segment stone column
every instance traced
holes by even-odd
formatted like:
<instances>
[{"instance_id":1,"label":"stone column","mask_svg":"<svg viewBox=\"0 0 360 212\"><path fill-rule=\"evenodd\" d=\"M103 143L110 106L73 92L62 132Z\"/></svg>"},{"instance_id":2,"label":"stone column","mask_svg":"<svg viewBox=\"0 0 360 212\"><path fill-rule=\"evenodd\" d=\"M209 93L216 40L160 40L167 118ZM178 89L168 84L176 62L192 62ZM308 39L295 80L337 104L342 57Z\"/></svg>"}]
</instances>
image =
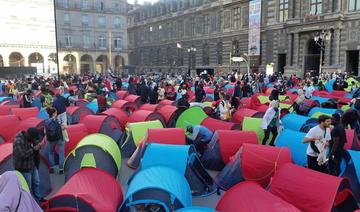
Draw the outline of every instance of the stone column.
<instances>
[{"instance_id":1,"label":"stone column","mask_svg":"<svg viewBox=\"0 0 360 212\"><path fill-rule=\"evenodd\" d=\"M293 50L292 43L292 35L290 32L287 36L288 44L287 55L286 66L288 66L289 67L295 65L290 62L293 61L294 63L294 60L292 60L293 56L292 51L293 53L292 48Z\"/></svg>"},{"instance_id":2,"label":"stone column","mask_svg":"<svg viewBox=\"0 0 360 212\"><path fill-rule=\"evenodd\" d=\"M340 45L341 33L340 29L335 29L332 37L332 42L334 42L333 54L334 56L333 64L335 65L339 65L340 63Z\"/></svg>"},{"instance_id":3,"label":"stone column","mask_svg":"<svg viewBox=\"0 0 360 212\"><path fill-rule=\"evenodd\" d=\"M300 45L299 46L300 42L300 37L298 32L294 34L294 38L293 55L293 66L296 66L296 68L299 64L299 55L300 57L299 53Z\"/></svg>"},{"instance_id":4,"label":"stone column","mask_svg":"<svg viewBox=\"0 0 360 212\"><path fill-rule=\"evenodd\" d=\"M324 42L325 48L325 52L323 64L325 66L329 66L330 64L331 57L331 53L332 49L331 50L331 45L333 41L333 34L330 40L325 40Z\"/></svg>"},{"instance_id":5,"label":"stone column","mask_svg":"<svg viewBox=\"0 0 360 212\"><path fill-rule=\"evenodd\" d=\"M8 67L9 65L9 55L7 54L2 54L4 67Z\"/></svg>"}]
</instances>

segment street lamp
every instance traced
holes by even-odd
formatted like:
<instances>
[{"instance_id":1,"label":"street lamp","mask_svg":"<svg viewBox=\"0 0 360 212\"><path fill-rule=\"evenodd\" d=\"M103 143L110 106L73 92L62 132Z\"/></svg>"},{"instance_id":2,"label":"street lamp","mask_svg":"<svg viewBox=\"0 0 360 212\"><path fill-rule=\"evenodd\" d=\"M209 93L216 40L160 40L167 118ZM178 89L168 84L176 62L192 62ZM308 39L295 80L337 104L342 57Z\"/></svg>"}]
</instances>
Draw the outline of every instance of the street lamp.
<instances>
[{"instance_id":1,"label":"street lamp","mask_svg":"<svg viewBox=\"0 0 360 212\"><path fill-rule=\"evenodd\" d=\"M325 40L328 41L331 39L331 31L327 30L323 30L319 33L318 33L314 36L314 40L316 44L320 47L320 59L319 72L319 76L321 76L322 72L323 55L323 51L325 51Z\"/></svg>"},{"instance_id":2,"label":"street lamp","mask_svg":"<svg viewBox=\"0 0 360 212\"><path fill-rule=\"evenodd\" d=\"M187 50L189 54L189 63L188 72L188 76L191 76L191 72L192 62L191 58L192 54L193 54L197 51L195 47L190 47L192 48L188 48Z\"/></svg>"},{"instance_id":3,"label":"street lamp","mask_svg":"<svg viewBox=\"0 0 360 212\"><path fill-rule=\"evenodd\" d=\"M231 57L231 60L235 62L245 62L247 66L247 74L250 75L250 57L245 53L244 52L243 56L239 57Z\"/></svg>"}]
</instances>

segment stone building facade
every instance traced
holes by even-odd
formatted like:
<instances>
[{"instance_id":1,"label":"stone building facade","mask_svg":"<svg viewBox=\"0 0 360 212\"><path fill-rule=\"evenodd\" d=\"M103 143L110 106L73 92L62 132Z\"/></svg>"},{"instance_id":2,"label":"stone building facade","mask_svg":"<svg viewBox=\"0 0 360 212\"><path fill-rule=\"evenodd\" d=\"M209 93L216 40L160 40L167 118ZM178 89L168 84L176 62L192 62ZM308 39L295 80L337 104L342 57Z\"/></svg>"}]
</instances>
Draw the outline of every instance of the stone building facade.
<instances>
[{"instance_id":1,"label":"stone building facade","mask_svg":"<svg viewBox=\"0 0 360 212\"><path fill-rule=\"evenodd\" d=\"M246 63L230 63L230 56L243 56L248 50L249 1L241 0L162 0L154 4L137 5L128 14L128 27L130 64L136 65L139 69L186 70L190 66L195 69L234 70L246 71ZM248 58L252 71L265 70L266 65L273 63L275 72L283 72L287 74L296 73L301 76L308 71L322 72L347 71L354 75L359 75L360 25L360 0L262 0L261 55ZM318 35L327 35L316 41L314 38ZM188 49L197 49L194 51L188 52ZM177 48L178 44L183 48Z\"/></svg>"},{"instance_id":2,"label":"stone building facade","mask_svg":"<svg viewBox=\"0 0 360 212\"><path fill-rule=\"evenodd\" d=\"M110 68L116 71L120 71L125 68L128 63L127 44L127 24L126 20L127 4L126 0L56 0L56 5L57 23L60 69L65 74L101 73Z\"/></svg>"}]
</instances>

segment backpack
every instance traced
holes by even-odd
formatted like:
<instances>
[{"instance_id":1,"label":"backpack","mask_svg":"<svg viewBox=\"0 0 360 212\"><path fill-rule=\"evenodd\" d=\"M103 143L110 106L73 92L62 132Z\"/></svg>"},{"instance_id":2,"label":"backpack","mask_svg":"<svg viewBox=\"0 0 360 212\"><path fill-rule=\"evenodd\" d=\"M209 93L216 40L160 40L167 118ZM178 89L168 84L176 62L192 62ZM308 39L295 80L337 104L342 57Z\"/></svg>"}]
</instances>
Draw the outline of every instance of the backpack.
<instances>
[{"instance_id":1,"label":"backpack","mask_svg":"<svg viewBox=\"0 0 360 212\"><path fill-rule=\"evenodd\" d=\"M45 130L47 138L48 141L52 142L57 141L61 139L62 139L62 130L60 125L56 120L52 119L51 119L47 121L45 126Z\"/></svg>"}]
</instances>

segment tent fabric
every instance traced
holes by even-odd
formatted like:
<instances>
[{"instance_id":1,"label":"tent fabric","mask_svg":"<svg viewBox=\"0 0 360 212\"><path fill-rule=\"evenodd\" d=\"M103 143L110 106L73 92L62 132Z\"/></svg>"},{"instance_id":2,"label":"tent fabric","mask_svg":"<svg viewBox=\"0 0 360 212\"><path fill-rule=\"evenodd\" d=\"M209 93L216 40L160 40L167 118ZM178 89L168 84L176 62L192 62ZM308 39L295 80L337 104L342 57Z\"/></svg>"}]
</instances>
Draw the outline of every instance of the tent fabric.
<instances>
[{"instance_id":1,"label":"tent fabric","mask_svg":"<svg viewBox=\"0 0 360 212\"><path fill-rule=\"evenodd\" d=\"M11 111L11 108L19 108L19 105L4 105L6 106L1 106L0 109L0 116L6 115L10 115Z\"/></svg>"},{"instance_id":2,"label":"tent fabric","mask_svg":"<svg viewBox=\"0 0 360 212\"><path fill-rule=\"evenodd\" d=\"M79 122L82 124L84 124L87 128L90 134L95 133L101 133L109 136L117 142L123 137L123 132L121 128L120 124L116 118L112 116L93 115L89 115L84 117L85 118Z\"/></svg>"},{"instance_id":3,"label":"tent fabric","mask_svg":"<svg viewBox=\"0 0 360 212\"><path fill-rule=\"evenodd\" d=\"M14 137L17 132L17 127L19 126L20 122L19 118L17 116L13 115L7 115L5 116L0 116L0 144L4 142L10 142L13 137L14 139Z\"/></svg>"},{"instance_id":4,"label":"tent fabric","mask_svg":"<svg viewBox=\"0 0 360 212\"><path fill-rule=\"evenodd\" d=\"M260 118L265 114L258 112L258 111L247 108L239 108L232 117L232 122L237 123L242 123L243 119L246 117L253 117Z\"/></svg>"},{"instance_id":5,"label":"tent fabric","mask_svg":"<svg viewBox=\"0 0 360 212\"><path fill-rule=\"evenodd\" d=\"M219 171L229 162L231 157L239 150L244 143L249 143L258 144L257 136L255 132L247 131L239 131L221 130L217 130L214 134L207 148L203 154L201 158L202 162L207 169L217 170Z\"/></svg>"},{"instance_id":6,"label":"tent fabric","mask_svg":"<svg viewBox=\"0 0 360 212\"><path fill-rule=\"evenodd\" d=\"M75 125L69 125L67 129L67 130L69 137L69 141L65 143L65 157L75 148L80 141L81 140L89 134L89 133L85 125L83 124L77 124Z\"/></svg>"},{"instance_id":7,"label":"tent fabric","mask_svg":"<svg viewBox=\"0 0 360 212\"><path fill-rule=\"evenodd\" d=\"M346 177L350 180L351 184L352 190L358 202L360 201L360 155L359 151L348 150L349 155L351 159L348 164L346 168L346 170L344 174L344 177Z\"/></svg>"},{"instance_id":8,"label":"tent fabric","mask_svg":"<svg viewBox=\"0 0 360 212\"><path fill-rule=\"evenodd\" d=\"M341 113L340 111L342 110L334 109L323 108L315 107L311 109L308 115L308 116L312 117L315 113L319 112L325 114L330 114Z\"/></svg>"},{"instance_id":9,"label":"tent fabric","mask_svg":"<svg viewBox=\"0 0 360 212\"><path fill-rule=\"evenodd\" d=\"M302 211L315 212L326 212L331 211L339 190L341 183L345 179L325 174L288 163L283 165L276 173L272 180L270 188L270 192L298 208Z\"/></svg>"},{"instance_id":10,"label":"tent fabric","mask_svg":"<svg viewBox=\"0 0 360 212\"><path fill-rule=\"evenodd\" d=\"M292 113L289 113L282 118L282 122L285 128L290 129L296 131L300 131L304 125L305 124L311 119L310 117L306 116L304 116Z\"/></svg>"},{"instance_id":11,"label":"tent fabric","mask_svg":"<svg viewBox=\"0 0 360 212\"><path fill-rule=\"evenodd\" d=\"M129 95L128 91L120 90L121 91L117 91L116 94L117 98L119 99L123 99L128 95Z\"/></svg>"},{"instance_id":12,"label":"tent fabric","mask_svg":"<svg viewBox=\"0 0 360 212\"><path fill-rule=\"evenodd\" d=\"M328 101L329 100L331 99L329 98L328 98L317 96L312 96L311 98L312 100L316 100L320 102L320 104L321 104Z\"/></svg>"},{"instance_id":13,"label":"tent fabric","mask_svg":"<svg viewBox=\"0 0 360 212\"><path fill-rule=\"evenodd\" d=\"M112 103L112 108L117 108L122 110L126 112L131 112L135 111L138 107L137 105L131 102L130 102L123 100L118 100Z\"/></svg>"},{"instance_id":14,"label":"tent fabric","mask_svg":"<svg viewBox=\"0 0 360 212\"><path fill-rule=\"evenodd\" d=\"M15 105L19 105L17 104L19 103L13 100L7 100L2 102L1 101L0 106Z\"/></svg>"},{"instance_id":15,"label":"tent fabric","mask_svg":"<svg viewBox=\"0 0 360 212\"><path fill-rule=\"evenodd\" d=\"M130 158L127 163L130 168L138 168L141 159L146 149L148 143L170 144L177 145L186 145L186 138L185 134L184 129L178 128L161 128L157 129L149 129L147 134L143 140L137 147L135 151Z\"/></svg>"},{"instance_id":16,"label":"tent fabric","mask_svg":"<svg viewBox=\"0 0 360 212\"><path fill-rule=\"evenodd\" d=\"M125 199L119 211L129 211L129 208L133 206L145 204L157 204L161 205L164 209L164 211L170 211L180 209L186 207L190 207L192 204L192 200L191 191L188 183L183 175L177 171L173 169L166 167L157 166L141 170L135 174L129 183L128 191L127 191ZM155 192L163 192L167 195L164 199L159 195L154 195Z\"/></svg>"},{"instance_id":17,"label":"tent fabric","mask_svg":"<svg viewBox=\"0 0 360 212\"><path fill-rule=\"evenodd\" d=\"M161 114L163 117L165 121L167 127L175 127L177 119L179 116L181 112L178 108L174 106L168 105L160 106L159 104L159 109L158 107L157 112Z\"/></svg>"},{"instance_id":18,"label":"tent fabric","mask_svg":"<svg viewBox=\"0 0 360 212\"><path fill-rule=\"evenodd\" d=\"M251 182L243 182L236 185L226 192L224 196L220 200L215 209L219 212L251 211L256 212L271 211L294 212L300 212L300 210L278 197L266 191L262 187L255 183Z\"/></svg>"},{"instance_id":19,"label":"tent fabric","mask_svg":"<svg viewBox=\"0 0 360 212\"><path fill-rule=\"evenodd\" d=\"M293 162L296 164L300 166L305 166L307 165L307 161L306 152L308 144L303 144L303 140L306 134L307 133L304 133L288 129L284 129L278 136L275 142L275 146L280 147L287 147L290 149Z\"/></svg>"},{"instance_id":20,"label":"tent fabric","mask_svg":"<svg viewBox=\"0 0 360 212\"><path fill-rule=\"evenodd\" d=\"M214 132L219 129L226 130L233 130L240 129L240 125L235 123L229 122L224 121L216 119L210 117L206 117L201 123L201 125L207 128L211 131Z\"/></svg>"},{"instance_id":21,"label":"tent fabric","mask_svg":"<svg viewBox=\"0 0 360 212\"><path fill-rule=\"evenodd\" d=\"M198 157L194 146L184 145L170 145L164 144L150 143L147 147L145 151L144 155L141 161L141 169L145 169L150 167L159 166L163 166L171 168L177 170L179 173L184 174L190 186L193 196L204 196L209 195L215 192L215 188L214 183L211 177L206 171L202 165Z\"/></svg>"},{"instance_id":22,"label":"tent fabric","mask_svg":"<svg viewBox=\"0 0 360 212\"><path fill-rule=\"evenodd\" d=\"M201 107L191 107L183 112L178 118L177 122L176 123L176 128L185 128L189 125L200 125L203 121L204 119L208 117L205 113Z\"/></svg>"},{"instance_id":23,"label":"tent fabric","mask_svg":"<svg viewBox=\"0 0 360 212\"><path fill-rule=\"evenodd\" d=\"M23 175L18 171L14 171L17 177L21 184L23 190L28 191L26 192L30 193L30 190L28 185Z\"/></svg>"},{"instance_id":24,"label":"tent fabric","mask_svg":"<svg viewBox=\"0 0 360 212\"><path fill-rule=\"evenodd\" d=\"M101 113L102 115L113 116L119 121L121 128L124 132L126 124L128 121L128 115L122 110L115 108L109 108L109 109Z\"/></svg>"},{"instance_id":25,"label":"tent fabric","mask_svg":"<svg viewBox=\"0 0 360 212\"><path fill-rule=\"evenodd\" d=\"M44 119L44 120L49 118L49 116L45 108L41 108L38 114L37 115L38 118L43 119Z\"/></svg>"},{"instance_id":26,"label":"tent fabric","mask_svg":"<svg viewBox=\"0 0 360 212\"><path fill-rule=\"evenodd\" d=\"M94 112L92 113L97 113L98 111L98 104L96 100L96 99L86 105L86 107L92 110Z\"/></svg>"},{"instance_id":27,"label":"tent fabric","mask_svg":"<svg viewBox=\"0 0 360 212\"><path fill-rule=\"evenodd\" d=\"M241 159L242 174L245 180L254 181L265 187L269 184L271 176L276 172L279 167L283 164L292 162L291 156L289 148L282 148L267 146L244 143L242 147Z\"/></svg>"},{"instance_id":28,"label":"tent fabric","mask_svg":"<svg viewBox=\"0 0 360 212\"><path fill-rule=\"evenodd\" d=\"M16 115L20 120L24 120L31 117L37 117L38 113L39 113L39 109L35 107L30 107L32 108L12 108L11 110L11 114Z\"/></svg>"},{"instance_id":29,"label":"tent fabric","mask_svg":"<svg viewBox=\"0 0 360 212\"><path fill-rule=\"evenodd\" d=\"M158 106L158 104L144 104L140 106L139 110L145 110L155 112Z\"/></svg>"},{"instance_id":30,"label":"tent fabric","mask_svg":"<svg viewBox=\"0 0 360 212\"><path fill-rule=\"evenodd\" d=\"M159 103L159 106L172 105L172 107L175 103L175 102L170 100L164 99L165 100L161 100Z\"/></svg>"},{"instance_id":31,"label":"tent fabric","mask_svg":"<svg viewBox=\"0 0 360 212\"><path fill-rule=\"evenodd\" d=\"M335 80L330 80L328 81L324 84L325 88L329 93L333 93L333 90L334 92L333 86L335 82Z\"/></svg>"},{"instance_id":32,"label":"tent fabric","mask_svg":"<svg viewBox=\"0 0 360 212\"><path fill-rule=\"evenodd\" d=\"M51 197L48 201L43 204L45 211L51 211L62 210L63 208L67 208L78 211L116 211L120 205L123 199L123 194L118 182L109 174L99 169L91 168L86 168L80 170L63 185L58 192Z\"/></svg>"},{"instance_id":33,"label":"tent fabric","mask_svg":"<svg viewBox=\"0 0 360 212\"><path fill-rule=\"evenodd\" d=\"M175 211L177 212L216 212L215 210L208 208L203 207L199 207L193 206L194 207L189 207L178 210Z\"/></svg>"},{"instance_id":34,"label":"tent fabric","mask_svg":"<svg viewBox=\"0 0 360 212\"><path fill-rule=\"evenodd\" d=\"M70 106L66 108L67 115L67 119L69 124L75 124L80 122L85 116L90 115L94 115L94 112L90 109L88 107Z\"/></svg>"},{"instance_id":35,"label":"tent fabric","mask_svg":"<svg viewBox=\"0 0 360 212\"><path fill-rule=\"evenodd\" d=\"M84 99L78 99L78 102L77 100L76 105L82 107L86 107L86 104L87 106L90 102L88 100Z\"/></svg>"},{"instance_id":36,"label":"tent fabric","mask_svg":"<svg viewBox=\"0 0 360 212\"><path fill-rule=\"evenodd\" d=\"M136 107L140 107L142 103L141 102L141 97L136 95L131 95L131 94L127 96L124 98L124 100L135 104L136 105L138 106Z\"/></svg>"},{"instance_id":37,"label":"tent fabric","mask_svg":"<svg viewBox=\"0 0 360 212\"><path fill-rule=\"evenodd\" d=\"M39 170L39 175L41 184L40 185L40 196L44 197L51 193L52 189L51 185L50 180L49 166L45 158L41 157L40 159ZM14 170L13 163L13 144L11 143L8 143L0 145L0 175L7 171L11 171Z\"/></svg>"},{"instance_id":38,"label":"tent fabric","mask_svg":"<svg viewBox=\"0 0 360 212\"><path fill-rule=\"evenodd\" d=\"M360 149L360 143L356 135L356 134L355 130L351 129L346 129L346 134L347 142L345 144L344 148L347 150L355 150L359 151Z\"/></svg>"},{"instance_id":39,"label":"tent fabric","mask_svg":"<svg viewBox=\"0 0 360 212\"><path fill-rule=\"evenodd\" d=\"M256 133L259 143L260 145L264 137L264 131L261 126L262 126L262 119L260 118L255 118L245 117L242 124L242 130L245 131L253 131ZM270 134L269 141L272 137L272 134Z\"/></svg>"},{"instance_id":40,"label":"tent fabric","mask_svg":"<svg viewBox=\"0 0 360 212\"><path fill-rule=\"evenodd\" d=\"M146 110L138 110L134 112L129 116L128 123L144 122L147 121L159 120L161 123L165 124L164 117L163 119L162 115L156 112L154 112Z\"/></svg>"},{"instance_id":41,"label":"tent fabric","mask_svg":"<svg viewBox=\"0 0 360 212\"><path fill-rule=\"evenodd\" d=\"M45 126L45 120L43 120L39 118L35 117L30 117L32 118L28 118L25 120L21 121L17 130L17 132L24 131L25 131L29 128L34 127L38 129L40 131L42 131Z\"/></svg>"}]
</instances>

